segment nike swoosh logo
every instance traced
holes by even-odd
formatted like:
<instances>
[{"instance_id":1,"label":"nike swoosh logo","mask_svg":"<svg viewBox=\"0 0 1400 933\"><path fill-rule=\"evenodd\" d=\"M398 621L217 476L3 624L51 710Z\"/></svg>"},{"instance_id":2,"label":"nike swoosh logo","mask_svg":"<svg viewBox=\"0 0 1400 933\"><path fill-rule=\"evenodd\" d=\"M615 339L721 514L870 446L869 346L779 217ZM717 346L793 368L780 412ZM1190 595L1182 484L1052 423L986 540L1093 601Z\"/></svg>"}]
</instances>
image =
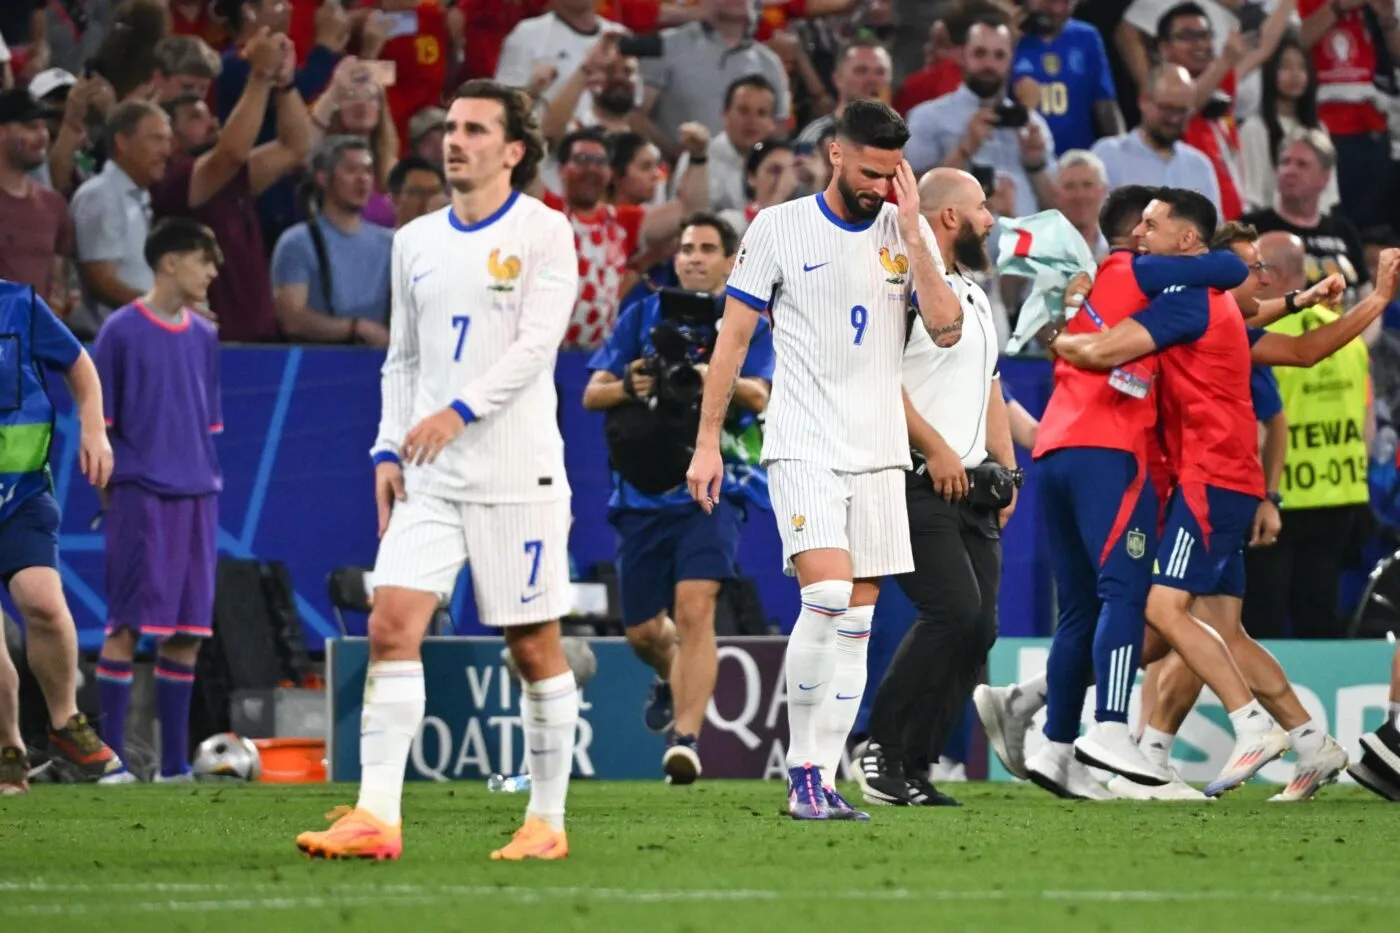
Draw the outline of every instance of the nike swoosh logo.
<instances>
[{"instance_id":1,"label":"nike swoosh logo","mask_svg":"<svg viewBox=\"0 0 1400 933\"><path fill-rule=\"evenodd\" d=\"M830 260L825 262L813 265L808 265L804 263L803 270L805 272L813 271L822 267L830 263Z\"/></svg>"},{"instance_id":2,"label":"nike swoosh logo","mask_svg":"<svg viewBox=\"0 0 1400 933\"><path fill-rule=\"evenodd\" d=\"M411 284L416 284L416 282L429 275L432 274L431 270L428 272L422 273L414 276L411 281Z\"/></svg>"},{"instance_id":3,"label":"nike swoosh logo","mask_svg":"<svg viewBox=\"0 0 1400 933\"><path fill-rule=\"evenodd\" d=\"M845 700L858 699L860 695L842 695L838 693L835 697L836 700Z\"/></svg>"},{"instance_id":4,"label":"nike swoosh logo","mask_svg":"<svg viewBox=\"0 0 1400 933\"><path fill-rule=\"evenodd\" d=\"M530 596L521 595L520 600L521 605L528 604L543 595L543 593L537 593Z\"/></svg>"},{"instance_id":5,"label":"nike swoosh logo","mask_svg":"<svg viewBox=\"0 0 1400 933\"><path fill-rule=\"evenodd\" d=\"M819 683L811 685L807 685L799 683L799 689L806 691L813 690L822 685L820 681Z\"/></svg>"}]
</instances>

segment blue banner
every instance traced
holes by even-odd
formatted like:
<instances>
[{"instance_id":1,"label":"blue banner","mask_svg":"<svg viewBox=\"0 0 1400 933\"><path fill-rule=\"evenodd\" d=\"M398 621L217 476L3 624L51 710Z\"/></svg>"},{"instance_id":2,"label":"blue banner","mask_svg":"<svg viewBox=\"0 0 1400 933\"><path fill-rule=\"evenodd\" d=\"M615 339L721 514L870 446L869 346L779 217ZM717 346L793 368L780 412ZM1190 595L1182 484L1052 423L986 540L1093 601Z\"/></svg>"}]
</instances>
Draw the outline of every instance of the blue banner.
<instances>
[{"instance_id":1,"label":"blue banner","mask_svg":"<svg viewBox=\"0 0 1400 933\"><path fill-rule=\"evenodd\" d=\"M220 501L220 549L227 556L280 560L287 563L297 590L297 604L311 651L337 632L326 590L326 575L341 565L373 566L376 546L371 467L367 453L378 424L380 351L327 347L227 347L222 358L225 432L216 441L226 485ZM61 540L62 576L85 651L99 647L106 614L102 532L94 524L99 502L77 469L77 427L63 380L54 376L49 385L60 414L51 461L63 517ZM595 564L613 559L616 538L605 517L609 479L601 413L584 411L580 400L589 377L586 354L563 353L556 369L568 475L574 492L571 555L586 578ZM1003 539L1002 632L1012 635L1044 634L1049 631L1050 581L1032 468L1016 516ZM797 616L798 586L782 573L780 541L771 513L751 509L739 555L740 566L757 584L767 616L786 632ZM1043 361L1006 360L1001 369L1020 401L1036 413L1043 408L1050 370ZM459 634L482 634L466 579L454 598L453 613ZM352 634L364 633L364 618L347 619Z\"/></svg>"}]
</instances>

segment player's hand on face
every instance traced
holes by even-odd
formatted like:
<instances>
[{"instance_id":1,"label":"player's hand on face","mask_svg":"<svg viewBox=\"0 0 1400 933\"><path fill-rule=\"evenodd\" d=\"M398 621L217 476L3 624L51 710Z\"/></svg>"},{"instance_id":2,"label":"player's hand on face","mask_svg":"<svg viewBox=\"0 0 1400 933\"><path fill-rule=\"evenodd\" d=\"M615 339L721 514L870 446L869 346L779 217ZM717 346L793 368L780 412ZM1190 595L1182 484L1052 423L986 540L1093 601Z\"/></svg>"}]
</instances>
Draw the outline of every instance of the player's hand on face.
<instances>
[{"instance_id":1,"label":"player's hand on face","mask_svg":"<svg viewBox=\"0 0 1400 933\"><path fill-rule=\"evenodd\" d=\"M363 319L356 326L356 334L361 341L370 347L385 348L389 345L389 331L382 325L374 321Z\"/></svg>"},{"instance_id":2,"label":"player's hand on face","mask_svg":"<svg viewBox=\"0 0 1400 933\"><path fill-rule=\"evenodd\" d=\"M944 443L932 451L925 451L928 474L936 494L950 502L956 502L965 497L968 491L968 484L966 472L961 460L948 444Z\"/></svg>"},{"instance_id":3,"label":"player's hand on face","mask_svg":"<svg viewBox=\"0 0 1400 933\"><path fill-rule=\"evenodd\" d=\"M719 500L724 474L724 467L718 447L698 445L686 475L688 492L707 514L711 513Z\"/></svg>"},{"instance_id":4,"label":"player's hand on face","mask_svg":"<svg viewBox=\"0 0 1400 933\"><path fill-rule=\"evenodd\" d=\"M100 489L105 488L113 470L114 457L104 424L99 424L89 429L85 427L81 432L80 445L80 469L91 485Z\"/></svg>"},{"instance_id":5,"label":"player's hand on face","mask_svg":"<svg viewBox=\"0 0 1400 933\"><path fill-rule=\"evenodd\" d=\"M902 159L897 167L893 181L897 200L897 221L900 233L906 242L922 242L921 235L918 186L917 179L909 162Z\"/></svg>"},{"instance_id":6,"label":"player's hand on face","mask_svg":"<svg viewBox=\"0 0 1400 933\"><path fill-rule=\"evenodd\" d=\"M405 499L402 468L398 463L384 462L376 465L374 482L378 521L378 536L382 538L387 529L390 516L394 504Z\"/></svg>"},{"instance_id":7,"label":"player's hand on face","mask_svg":"<svg viewBox=\"0 0 1400 933\"><path fill-rule=\"evenodd\" d=\"M404 462L419 465L432 463L466 426L463 418L453 408L446 408L423 419L409 431L403 446L402 458Z\"/></svg>"},{"instance_id":8,"label":"player's hand on face","mask_svg":"<svg viewBox=\"0 0 1400 933\"><path fill-rule=\"evenodd\" d=\"M1277 541L1282 525L1281 516L1278 508L1271 500L1265 499L1258 505L1252 528L1251 538L1249 543L1249 547L1264 547L1274 545Z\"/></svg>"}]
</instances>

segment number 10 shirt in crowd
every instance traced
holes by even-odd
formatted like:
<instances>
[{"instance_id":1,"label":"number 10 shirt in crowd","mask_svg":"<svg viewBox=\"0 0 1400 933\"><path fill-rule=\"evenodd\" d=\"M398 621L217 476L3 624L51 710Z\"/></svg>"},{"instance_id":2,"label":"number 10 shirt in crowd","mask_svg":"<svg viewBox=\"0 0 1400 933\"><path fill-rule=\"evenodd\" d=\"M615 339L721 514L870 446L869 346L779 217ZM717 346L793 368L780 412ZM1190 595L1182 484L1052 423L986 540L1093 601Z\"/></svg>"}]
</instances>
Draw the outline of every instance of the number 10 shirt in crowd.
<instances>
[{"instance_id":1,"label":"number 10 shirt in crowd","mask_svg":"<svg viewBox=\"0 0 1400 933\"><path fill-rule=\"evenodd\" d=\"M469 423L433 464L405 471L407 494L419 492L450 500L479 503L514 503L565 499L569 494L558 423L554 373L556 357L578 292L577 256L568 219L533 198L515 191L498 211L474 224L463 224L449 206L411 222L396 233L393 244L390 343L382 375L382 414L373 456L397 454L411 426L446 407L453 407Z\"/></svg>"},{"instance_id":2,"label":"number 10 shirt in crowd","mask_svg":"<svg viewBox=\"0 0 1400 933\"><path fill-rule=\"evenodd\" d=\"M728 282L727 293L760 312L771 307L776 362L762 453L763 463L779 460L808 461L840 472L859 473L911 466L901 387L908 305L916 301L908 252L898 232L896 207L886 202L875 219L854 223L840 219L826 204L824 192L761 210L746 232ZM920 218L924 239L942 273L942 260L930 226Z\"/></svg>"}]
</instances>

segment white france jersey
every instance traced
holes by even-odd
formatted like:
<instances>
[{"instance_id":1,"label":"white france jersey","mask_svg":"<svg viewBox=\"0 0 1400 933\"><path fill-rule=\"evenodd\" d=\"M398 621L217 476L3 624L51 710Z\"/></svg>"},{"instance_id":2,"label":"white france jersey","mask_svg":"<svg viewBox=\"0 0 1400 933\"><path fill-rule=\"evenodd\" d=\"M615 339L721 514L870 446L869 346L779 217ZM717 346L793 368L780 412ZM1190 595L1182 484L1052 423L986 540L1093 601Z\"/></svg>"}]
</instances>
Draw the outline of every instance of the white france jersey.
<instances>
[{"instance_id":1,"label":"white france jersey","mask_svg":"<svg viewBox=\"0 0 1400 933\"><path fill-rule=\"evenodd\" d=\"M504 503L557 500L568 497L554 379L555 360L578 293L578 262L568 218L527 195L516 193L492 216L468 227L456 218L450 206L411 222L396 233L393 241L390 343L382 374L382 416L373 454L397 453L412 425L456 402L475 416L432 465L405 467L406 490L463 502Z\"/></svg>"},{"instance_id":2,"label":"white france jersey","mask_svg":"<svg viewBox=\"0 0 1400 933\"><path fill-rule=\"evenodd\" d=\"M961 338L951 347L939 348L919 321L913 321L903 363L903 382L915 409L943 438L958 455L964 467L973 467L986 461L987 414L992 380L997 376L998 340L989 301L983 289L960 269L945 278L963 310L964 320Z\"/></svg>"},{"instance_id":3,"label":"white france jersey","mask_svg":"<svg viewBox=\"0 0 1400 933\"><path fill-rule=\"evenodd\" d=\"M776 368L767 412L762 460L805 460L840 472L859 473L911 466L901 390L901 368L913 282L908 255L898 231L895 206L887 203L872 222L851 225L832 214L820 194L760 210L748 228L728 282L728 293L760 311L771 302ZM942 261L927 222L920 219L925 241L942 272Z\"/></svg>"}]
</instances>

